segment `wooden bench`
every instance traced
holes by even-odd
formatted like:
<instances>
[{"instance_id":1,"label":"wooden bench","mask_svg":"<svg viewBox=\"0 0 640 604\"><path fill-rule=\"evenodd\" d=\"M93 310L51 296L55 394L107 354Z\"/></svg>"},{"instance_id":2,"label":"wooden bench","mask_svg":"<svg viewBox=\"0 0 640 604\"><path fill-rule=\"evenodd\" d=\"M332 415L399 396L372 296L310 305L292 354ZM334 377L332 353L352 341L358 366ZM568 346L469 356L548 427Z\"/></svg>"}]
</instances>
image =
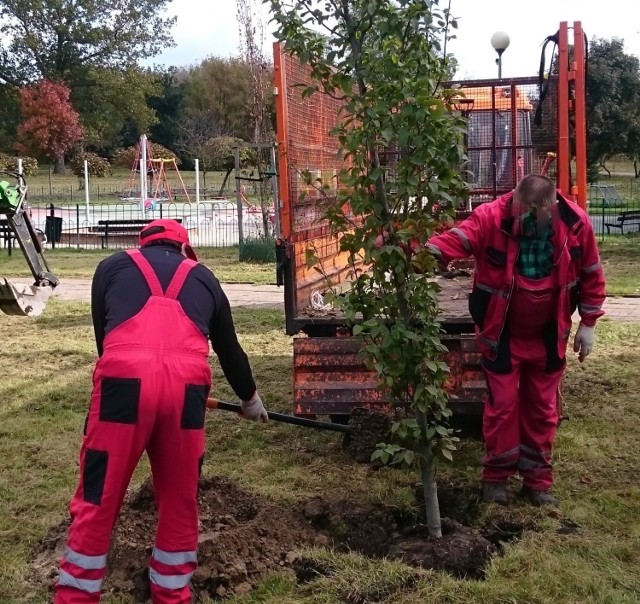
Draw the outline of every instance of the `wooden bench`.
<instances>
[{"instance_id":1,"label":"wooden bench","mask_svg":"<svg viewBox=\"0 0 640 604\"><path fill-rule=\"evenodd\" d=\"M633 224L638 225L640 231L640 210L635 210L633 211L621 212L617 217L615 222L603 223L607 230L607 234L610 234L610 228L619 228L623 234L625 225Z\"/></svg>"},{"instance_id":2,"label":"wooden bench","mask_svg":"<svg viewBox=\"0 0 640 604\"><path fill-rule=\"evenodd\" d=\"M108 243L110 238L119 238L137 236L144 226L153 221L152 219L131 219L129 220L99 220L98 225L89 229L93 233L97 233L101 234L102 245L102 249L108 249ZM182 223L182 219L178 218L176 222Z\"/></svg>"}]
</instances>

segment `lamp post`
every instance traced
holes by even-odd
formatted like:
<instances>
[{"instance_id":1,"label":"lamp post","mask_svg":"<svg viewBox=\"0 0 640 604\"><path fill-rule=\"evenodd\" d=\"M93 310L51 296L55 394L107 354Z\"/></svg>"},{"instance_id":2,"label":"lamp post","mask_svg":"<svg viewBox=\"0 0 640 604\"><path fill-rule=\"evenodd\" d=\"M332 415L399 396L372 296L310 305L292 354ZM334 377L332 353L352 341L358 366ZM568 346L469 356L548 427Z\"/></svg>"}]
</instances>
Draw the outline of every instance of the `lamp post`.
<instances>
[{"instance_id":1,"label":"lamp post","mask_svg":"<svg viewBox=\"0 0 640 604\"><path fill-rule=\"evenodd\" d=\"M496 59L496 63L498 66L498 79L502 79L502 55L508 47L510 43L510 39L508 34L503 31L497 31L492 35L491 40L491 44L494 49L498 54L498 58Z\"/></svg>"}]
</instances>

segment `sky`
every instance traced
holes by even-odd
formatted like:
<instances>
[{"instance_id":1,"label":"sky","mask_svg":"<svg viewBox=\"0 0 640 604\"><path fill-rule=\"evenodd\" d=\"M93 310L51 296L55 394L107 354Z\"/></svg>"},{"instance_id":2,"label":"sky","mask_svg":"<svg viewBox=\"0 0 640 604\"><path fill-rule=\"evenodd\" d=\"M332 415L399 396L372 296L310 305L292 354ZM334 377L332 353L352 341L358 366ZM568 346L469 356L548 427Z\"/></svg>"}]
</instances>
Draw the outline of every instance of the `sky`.
<instances>
[{"instance_id":1,"label":"sky","mask_svg":"<svg viewBox=\"0 0 640 604\"><path fill-rule=\"evenodd\" d=\"M542 42L547 36L556 32L562 20L571 24L579 20L588 38L622 38L625 42L625 52L640 57L640 26L633 0L530 0L451 0L451 12L458 20L457 40L450 42L450 51L454 53L459 63L458 78L497 78L496 54L490 43L492 33L501 30L510 36L510 45L502 55L502 77L537 76ZM236 14L236 0L172 0L168 14L177 15L178 21L173 31L176 45L147 63L181 66L196 65L209 56L233 56L239 53L240 38ZM261 7L265 14L266 32L265 55L271 56L272 37L266 7ZM440 0L440 6L446 6L449 0Z\"/></svg>"}]
</instances>

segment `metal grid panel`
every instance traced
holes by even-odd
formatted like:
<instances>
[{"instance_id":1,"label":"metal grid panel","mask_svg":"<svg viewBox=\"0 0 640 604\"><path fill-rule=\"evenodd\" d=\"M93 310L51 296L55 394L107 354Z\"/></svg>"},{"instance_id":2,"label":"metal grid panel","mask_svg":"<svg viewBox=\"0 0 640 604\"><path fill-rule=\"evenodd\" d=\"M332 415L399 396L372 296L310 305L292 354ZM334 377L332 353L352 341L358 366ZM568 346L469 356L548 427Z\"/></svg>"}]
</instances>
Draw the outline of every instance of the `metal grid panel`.
<instances>
[{"instance_id":1,"label":"metal grid panel","mask_svg":"<svg viewBox=\"0 0 640 604\"><path fill-rule=\"evenodd\" d=\"M299 60L284 52L281 56L281 64L284 74L287 114L287 160L289 172L289 196L292 212L292 233L305 233L310 236L309 229L313 229L317 232L318 227L326 226L326 222L321 218L327 203L335 203L338 184L338 173L345 163L337 157L340 146L338 139L330 135L330 131L340 122L339 115L343 102L323 93L317 92L306 98L302 99L302 91L309 86L318 85L311 77L311 68L307 65L301 65ZM310 185L305 183L302 176L303 172L309 172L315 181ZM322 190L323 185L329 188Z\"/></svg>"},{"instance_id":2,"label":"metal grid panel","mask_svg":"<svg viewBox=\"0 0 640 604\"><path fill-rule=\"evenodd\" d=\"M544 173L552 179L556 179L557 135L557 84L555 80L549 81L549 92L543 101L540 126L535 124L536 109L540 103L539 87L537 78L519 78L510 80L461 81L456 83L465 99L462 110L467 120L467 134L464 139L468 157L465 177L470 187L468 209L512 190L523 176L533 173Z\"/></svg>"}]
</instances>

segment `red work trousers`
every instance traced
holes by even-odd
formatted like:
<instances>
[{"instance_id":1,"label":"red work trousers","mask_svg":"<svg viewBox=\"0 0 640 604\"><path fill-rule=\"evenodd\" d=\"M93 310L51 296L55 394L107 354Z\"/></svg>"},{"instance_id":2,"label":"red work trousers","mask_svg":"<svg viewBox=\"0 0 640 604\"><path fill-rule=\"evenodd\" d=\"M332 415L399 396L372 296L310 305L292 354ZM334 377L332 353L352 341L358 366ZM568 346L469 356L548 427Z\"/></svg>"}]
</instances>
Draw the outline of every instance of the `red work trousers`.
<instances>
[{"instance_id":1,"label":"red work trousers","mask_svg":"<svg viewBox=\"0 0 640 604\"><path fill-rule=\"evenodd\" d=\"M547 348L541 338L516 338L512 336L509 341L511 370L507 373L497 373L484 367L489 395L484 409L483 428L485 448L483 480L487 482L505 482L509 477L519 473L525 485L537 490L547 491L553 485L552 458L552 448L558 423L558 412L557 408L559 388L564 368L548 371Z\"/></svg>"},{"instance_id":2,"label":"red work trousers","mask_svg":"<svg viewBox=\"0 0 640 604\"><path fill-rule=\"evenodd\" d=\"M207 399L211 385L207 340L187 316L176 299L189 271L196 263L187 259L181 262L165 294L150 265L137 250L129 253L144 275L151 291L151 297L139 313L106 335L103 355L98 361L93 378L93 390L80 457L80 481L70 506L72 521L56 587L55 604L93 604L99 602L112 532L133 472L146 449L150 460L158 519L155 543L149 564L149 575L153 602L157 604L185 604L191 602L190 579L197 566L198 519L197 488L205 447L204 425Z\"/></svg>"}]
</instances>

